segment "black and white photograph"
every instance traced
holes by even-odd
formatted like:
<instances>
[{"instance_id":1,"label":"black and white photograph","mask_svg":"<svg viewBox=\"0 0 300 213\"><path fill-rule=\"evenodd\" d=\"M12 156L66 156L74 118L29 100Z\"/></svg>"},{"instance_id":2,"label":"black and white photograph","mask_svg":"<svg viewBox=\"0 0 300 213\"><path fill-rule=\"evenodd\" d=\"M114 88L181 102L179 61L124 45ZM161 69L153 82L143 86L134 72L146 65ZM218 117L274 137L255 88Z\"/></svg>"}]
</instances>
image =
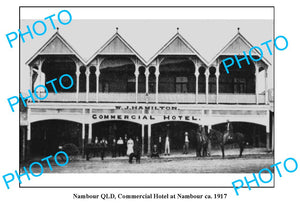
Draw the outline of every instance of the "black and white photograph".
<instances>
[{"instance_id":1,"label":"black and white photograph","mask_svg":"<svg viewBox=\"0 0 300 213\"><path fill-rule=\"evenodd\" d=\"M1 109L3 144L0 154L1 163L0 170L0 198L7 206L18 200L18 210L32 199L40 211L51 212L59 205L63 211L135 211L137 207L146 212L161 211L179 212L199 210L254 211L249 202L256 203L263 211L284 210L284 206L279 207L280 200L291 206L297 196L292 191L297 188L299 146L297 134L298 128L297 48L299 44L296 31L295 5L288 6L281 3L263 4L265 0L247 5L240 5L236 2L207 5L160 5L118 4L106 5L92 4L80 5L54 1L51 5L40 5L34 0L28 0L28 4L13 3L0 9L6 16L1 32L1 57L4 63L1 81ZM45 207L45 199L58 205Z\"/></svg>"},{"instance_id":2,"label":"black and white photograph","mask_svg":"<svg viewBox=\"0 0 300 213\"><path fill-rule=\"evenodd\" d=\"M272 56L251 48L273 37L273 19L207 19L135 19L121 20L86 19L84 20L72 20L72 25L59 28L38 44L21 44L21 67L25 70L21 74L21 85L25 87L24 97L27 107L20 107L20 152L22 163L31 162L44 156L54 155L60 150L65 151L70 158L70 163L65 167L59 167L53 172L62 173L247 173L257 172L273 162L274 140L274 110L273 63ZM21 20L21 27L31 25L37 20ZM33 92L33 98L26 92L28 88ZM43 27L41 24L35 31L41 32ZM253 29L260 30L262 34L258 34ZM233 60L224 63L228 57ZM272 10L272 8L262 8L262 10ZM49 167L45 172L51 172Z\"/></svg>"}]
</instances>

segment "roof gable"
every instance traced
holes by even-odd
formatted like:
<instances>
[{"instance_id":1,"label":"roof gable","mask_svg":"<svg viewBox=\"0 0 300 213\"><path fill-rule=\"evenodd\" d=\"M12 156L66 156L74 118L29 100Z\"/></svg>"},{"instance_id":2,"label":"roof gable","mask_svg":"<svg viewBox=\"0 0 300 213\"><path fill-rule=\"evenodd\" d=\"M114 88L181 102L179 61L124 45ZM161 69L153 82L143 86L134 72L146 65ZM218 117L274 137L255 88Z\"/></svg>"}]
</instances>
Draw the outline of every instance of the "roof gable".
<instances>
[{"instance_id":1,"label":"roof gable","mask_svg":"<svg viewBox=\"0 0 300 213\"><path fill-rule=\"evenodd\" d=\"M226 54L232 54L237 55L243 53L243 51L248 52L251 47L247 46L249 45L239 37L238 37L221 53Z\"/></svg>"},{"instance_id":2,"label":"roof gable","mask_svg":"<svg viewBox=\"0 0 300 213\"><path fill-rule=\"evenodd\" d=\"M194 54L194 52L184 43L180 37L176 37L169 45L165 47L161 53L162 54L174 54L179 53L190 54Z\"/></svg>"},{"instance_id":3,"label":"roof gable","mask_svg":"<svg viewBox=\"0 0 300 213\"><path fill-rule=\"evenodd\" d=\"M134 50L119 34L120 33L116 32L99 50L97 50L95 54L88 60L86 64L88 64L92 62L98 54L107 55L133 55L137 57L142 63L146 64L146 61L141 57L139 53Z\"/></svg>"},{"instance_id":4,"label":"roof gable","mask_svg":"<svg viewBox=\"0 0 300 213\"><path fill-rule=\"evenodd\" d=\"M191 44L190 44L182 37L180 33L177 32L158 52L148 61L148 65L149 64L153 61L160 55L185 55L183 54L190 55L194 55L198 57L206 66L207 62L194 48L193 48Z\"/></svg>"},{"instance_id":5,"label":"roof gable","mask_svg":"<svg viewBox=\"0 0 300 213\"><path fill-rule=\"evenodd\" d=\"M120 39L121 38L117 36L113 38L104 48L99 51L99 53L106 54L134 54L134 52Z\"/></svg>"},{"instance_id":6,"label":"roof gable","mask_svg":"<svg viewBox=\"0 0 300 213\"><path fill-rule=\"evenodd\" d=\"M247 39L238 32L227 44L226 46L221 49L211 61L209 64L209 66L217 60L219 56L224 55L242 55L244 50L248 56L249 52L249 51L253 46ZM251 53L251 55L261 56L260 52L255 48L254 48ZM267 64L270 65L272 64L264 57L262 57L262 61Z\"/></svg>"},{"instance_id":7,"label":"roof gable","mask_svg":"<svg viewBox=\"0 0 300 213\"><path fill-rule=\"evenodd\" d=\"M71 49L67 47L67 45L62 42L62 41L59 37L55 37L51 42L40 51L40 53L47 54L72 54L72 50L69 50Z\"/></svg>"},{"instance_id":8,"label":"roof gable","mask_svg":"<svg viewBox=\"0 0 300 213\"><path fill-rule=\"evenodd\" d=\"M84 62L84 61L78 53L71 47L66 40L64 40L62 36L57 32L37 51L26 63L26 64L30 64L38 55L48 54L63 55L75 55L83 64Z\"/></svg>"}]
</instances>

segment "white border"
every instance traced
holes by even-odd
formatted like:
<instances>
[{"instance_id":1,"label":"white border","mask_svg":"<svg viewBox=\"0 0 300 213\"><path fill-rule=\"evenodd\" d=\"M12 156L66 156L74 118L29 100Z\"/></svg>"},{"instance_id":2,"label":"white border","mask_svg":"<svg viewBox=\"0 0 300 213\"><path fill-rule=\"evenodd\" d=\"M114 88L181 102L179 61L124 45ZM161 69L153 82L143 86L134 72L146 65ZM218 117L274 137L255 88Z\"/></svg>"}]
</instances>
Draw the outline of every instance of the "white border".
<instances>
[{"instance_id":1,"label":"white border","mask_svg":"<svg viewBox=\"0 0 300 213\"><path fill-rule=\"evenodd\" d=\"M215 8L205 7L207 8L196 7L174 8L161 8L157 7L145 8L138 7L134 8L108 8L71 8L53 8L21 8L21 19L42 19L52 14L58 14L61 10L65 9L71 12L73 18L76 19L273 19L273 8L269 7L259 8L243 8L239 7L233 8L225 8L219 7Z\"/></svg>"},{"instance_id":2,"label":"white border","mask_svg":"<svg viewBox=\"0 0 300 213\"><path fill-rule=\"evenodd\" d=\"M254 7L248 8L220 8L222 7L212 8L208 7L202 8L201 7L193 8L189 7L185 8L160 8L158 7L146 8L64 8L21 8L21 19L42 19L54 13L57 15L61 10L65 9L69 10L72 15L73 19L273 19L273 7L256 8ZM236 174L187 174L124 174L110 173L108 174L43 174L43 177L35 178L31 181L24 182L23 186L103 186L103 183L108 186L144 186L148 187L153 186L187 186L206 187L210 186L215 187L223 187L221 186L232 187L231 182L243 177L246 175ZM271 182L265 186L273 186L273 182Z\"/></svg>"}]
</instances>

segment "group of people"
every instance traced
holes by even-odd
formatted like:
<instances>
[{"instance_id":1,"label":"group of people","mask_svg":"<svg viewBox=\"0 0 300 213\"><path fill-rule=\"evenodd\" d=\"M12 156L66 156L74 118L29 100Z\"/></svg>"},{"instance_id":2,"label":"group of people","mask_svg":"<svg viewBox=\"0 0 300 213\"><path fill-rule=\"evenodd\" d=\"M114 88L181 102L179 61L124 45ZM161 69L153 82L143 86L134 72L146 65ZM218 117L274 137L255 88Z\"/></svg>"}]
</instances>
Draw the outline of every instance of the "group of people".
<instances>
[{"instance_id":1,"label":"group of people","mask_svg":"<svg viewBox=\"0 0 300 213\"><path fill-rule=\"evenodd\" d=\"M108 143L106 139L104 138L102 138L99 142L98 137L96 137L95 140L95 145L98 149L99 148L101 159L103 160L105 156L105 150L107 149ZM96 153L96 155L98 154L97 149L95 153L94 151L94 156Z\"/></svg>"},{"instance_id":2,"label":"group of people","mask_svg":"<svg viewBox=\"0 0 300 213\"><path fill-rule=\"evenodd\" d=\"M130 154L134 152L134 148L135 146L139 146L139 141L138 137L135 138L135 142L130 136L128 139L126 134L124 137L124 139L121 137L117 138L119 139L117 140L114 138L112 142L112 156L113 158L117 156L117 153L119 157L121 156L125 156L125 155L129 156Z\"/></svg>"},{"instance_id":3,"label":"group of people","mask_svg":"<svg viewBox=\"0 0 300 213\"><path fill-rule=\"evenodd\" d=\"M205 130L200 124L197 130L195 135L196 137L196 155L197 157L202 156L206 156L210 155L210 144ZM159 157L159 154L170 155L170 145L171 143L169 135L167 134L164 141L164 147L163 144L162 138L160 135L158 138L158 142L154 144L152 149L151 156L152 157ZM186 155L187 154L189 153L190 141L190 137L188 131L184 132L183 149L182 154Z\"/></svg>"},{"instance_id":4,"label":"group of people","mask_svg":"<svg viewBox=\"0 0 300 213\"><path fill-rule=\"evenodd\" d=\"M130 156L130 154L135 153L139 153L140 151L139 145L140 147L139 138L137 137L136 136L135 141L130 137L128 138L125 134L124 138L120 137L118 139L114 138L112 140L110 145L105 137L104 137L100 140L96 135L94 142L94 143L88 145L94 150L92 151L88 151L89 153L93 152L94 153L94 157L98 157L100 153L101 160L103 160L105 156L105 153L110 149L113 158L124 156Z\"/></svg>"},{"instance_id":5,"label":"group of people","mask_svg":"<svg viewBox=\"0 0 300 213\"><path fill-rule=\"evenodd\" d=\"M170 155L170 138L168 134L167 134L164 141L164 147L163 145L162 138L160 135L158 138L158 143L153 145L153 147L151 157L159 157L159 154ZM189 144L190 140L189 139L188 132L185 132L184 135L184 141L183 150L183 154L188 154L189 150Z\"/></svg>"},{"instance_id":6,"label":"group of people","mask_svg":"<svg viewBox=\"0 0 300 213\"><path fill-rule=\"evenodd\" d=\"M155 143L152 148L151 153L151 157L159 157L159 154L170 155L170 138L168 134L167 134L164 141L164 147L163 144L162 138L160 135L158 138L158 143Z\"/></svg>"},{"instance_id":7,"label":"group of people","mask_svg":"<svg viewBox=\"0 0 300 213\"><path fill-rule=\"evenodd\" d=\"M95 146L94 147L93 151L89 151L89 153L94 152L95 157L100 155L101 159L103 160L108 149L110 149L112 157L113 158L124 156L135 156L140 157L141 153L141 144L138 137L128 137L125 133L124 137L112 138L110 144L104 136L100 141L96 136L94 142L94 143L89 145ZM170 145L171 143L169 134L167 133L165 137L159 136L157 142L152 145L151 150L151 157L159 157L159 154L170 155ZM196 135L197 139L197 146L196 150L197 156L201 156L200 152L203 152L203 150L197 150L199 149L203 149L203 147L198 147L198 143L199 145L204 140L203 136L204 128L200 127L199 128ZM189 154L189 148L190 140L188 132L184 132L183 150L182 154Z\"/></svg>"}]
</instances>

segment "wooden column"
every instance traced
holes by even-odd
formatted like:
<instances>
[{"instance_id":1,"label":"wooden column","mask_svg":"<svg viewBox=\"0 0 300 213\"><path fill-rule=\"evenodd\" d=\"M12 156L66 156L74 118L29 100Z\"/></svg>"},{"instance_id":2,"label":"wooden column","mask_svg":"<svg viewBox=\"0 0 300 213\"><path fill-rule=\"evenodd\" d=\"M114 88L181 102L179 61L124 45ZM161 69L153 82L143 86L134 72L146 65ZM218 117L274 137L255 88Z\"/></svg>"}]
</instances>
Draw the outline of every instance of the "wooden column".
<instances>
[{"instance_id":1,"label":"wooden column","mask_svg":"<svg viewBox=\"0 0 300 213\"><path fill-rule=\"evenodd\" d=\"M268 151L271 149L270 146L270 133L267 129L267 126L266 128L266 147Z\"/></svg>"},{"instance_id":2,"label":"wooden column","mask_svg":"<svg viewBox=\"0 0 300 213\"><path fill-rule=\"evenodd\" d=\"M101 73L100 69L102 61L103 63L104 58L97 58L96 69L96 73L95 71L96 77L96 101L98 104L99 100L99 82Z\"/></svg>"},{"instance_id":3,"label":"wooden column","mask_svg":"<svg viewBox=\"0 0 300 213\"><path fill-rule=\"evenodd\" d=\"M89 66L86 67L86 73L85 71L86 77L86 102L90 101L89 100L89 79L90 73Z\"/></svg>"},{"instance_id":4,"label":"wooden column","mask_svg":"<svg viewBox=\"0 0 300 213\"><path fill-rule=\"evenodd\" d=\"M31 124L32 123L28 122L27 127L27 141L30 141L31 139Z\"/></svg>"},{"instance_id":5,"label":"wooden column","mask_svg":"<svg viewBox=\"0 0 300 213\"><path fill-rule=\"evenodd\" d=\"M151 155L151 124L148 124L148 149L147 154L150 155Z\"/></svg>"},{"instance_id":6,"label":"wooden column","mask_svg":"<svg viewBox=\"0 0 300 213\"><path fill-rule=\"evenodd\" d=\"M95 71L96 77L96 101L98 104L99 100L99 83L100 73L101 75L100 70L100 65L97 65L96 68L96 73Z\"/></svg>"},{"instance_id":7,"label":"wooden column","mask_svg":"<svg viewBox=\"0 0 300 213\"><path fill-rule=\"evenodd\" d=\"M141 128L142 138L142 146L141 144L142 148L141 146L142 151L141 149L141 155L144 155L144 149L145 137L144 139L145 135L144 132L145 134L144 128L144 124L142 124L141 126L142 130Z\"/></svg>"},{"instance_id":8,"label":"wooden column","mask_svg":"<svg viewBox=\"0 0 300 213\"><path fill-rule=\"evenodd\" d=\"M137 63L135 61L135 73L134 71L135 77L135 95L136 103L138 103L138 83L139 71L139 67Z\"/></svg>"},{"instance_id":9,"label":"wooden column","mask_svg":"<svg viewBox=\"0 0 300 213\"><path fill-rule=\"evenodd\" d=\"M82 147L82 155L84 158L85 149L84 151L85 147L85 123L82 123L82 145L81 143Z\"/></svg>"},{"instance_id":10,"label":"wooden column","mask_svg":"<svg viewBox=\"0 0 300 213\"><path fill-rule=\"evenodd\" d=\"M32 83L33 67L29 66L29 70L30 68L29 73L29 88L32 92L33 88Z\"/></svg>"},{"instance_id":11,"label":"wooden column","mask_svg":"<svg viewBox=\"0 0 300 213\"><path fill-rule=\"evenodd\" d=\"M157 104L158 102L158 97L159 83L159 77L160 73L159 68L159 63L156 67L155 73L156 81L156 86L155 84L156 88L156 93L155 98Z\"/></svg>"},{"instance_id":12,"label":"wooden column","mask_svg":"<svg viewBox=\"0 0 300 213\"><path fill-rule=\"evenodd\" d=\"M206 104L208 104L209 89L209 68L207 67L205 72L205 76L206 78L205 82L206 86L205 84L206 88L205 86L206 100Z\"/></svg>"},{"instance_id":13,"label":"wooden column","mask_svg":"<svg viewBox=\"0 0 300 213\"><path fill-rule=\"evenodd\" d=\"M219 101L219 78L220 74L219 69L219 63L217 63L216 68L216 74L215 72L216 78L216 102L218 105Z\"/></svg>"},{"instance_id":14,"label":"wooden column","mask_svg":"<svg viewBox=\"0 0 300 213\"><path fill-rule=\"evenodd\" d=\"M199 85L198 86L199 78L199 74L200 60L196 58L190 57L190 59L193 63L195 68L194 76L195 74L195 102L197 105L198 101L198 95L199 87L198 89Z\"/></svg>"},{"instance_id":15,"label":"wooden column","mask_svg":"<svg viewBox=\"0 0 300 213\"><path fill-rule=\"evenodd\" d=\"M149 67L146 67L145 73L146 83L146 94L149 94L149 76L150 72L149 71Z\"/></svg>"},{"instance_id":16,"label":"wooden column","mask_svg":"<svg viewBox=\"0 0 300 213\"><path fill-rule=\"evenodd\" d=\"M268 120L266 127L266 147L269 152L271 150L270 137L271 136L270 133L270 119L269 121L270 117L270 112L268 109L267 116L267 122Z\"/></svg>"},{"instance_id":17,"label":"wooden column","mask_svg":"<svg viewBox=\"0 0 300 213\"><path fill-rule=\"evenodd\" d=\"M91 143L92 141L92 125L93 124L89 123L88 130L88 143Z\"/></svg>"},{"instance_id":18,"label":"wooden column","mask_svg":"<svg viewBox=\"0 0 300 213\"><path fill-rule=\"evenodd\" d=\"M160 69L160 65L164 60L166 58L162 57L160 57L156 59L155 62L155 73L154 73L156 78L155 91L155 103L158 103L159 101L159 83Z\"/></svg>"},{"instance_id":19,"label":"wooden column","mask_svg":"<svg viewBox=\"0 0 300 213\"><path fill-rule=\"evenodd\" d=\"M255 88L256 100L256 104L259 104L259 100L258 85L258 73L259 75L258 65L255 63L254 62L255 66Z\"/></svg>"},{"instance_id":20,"label":"wooden column","mask_svg":"<svg viewBox=\"0 0 300 213\"><path fill-rule=\"evenodd\" d=\"M42 71L41 70L43 61L41 60L39 60L38 69L38 79L39 77L38 81L39 83L37 84L41 85L42 84L41 80L42 81L41 77L42 79ZM38 96L41 97L41 88L38 88ZM40 99L38 99L38 102L40 102Z\"/></svg>"},{"instance_id":21,"label":"wooden column","mask_svg":"<svg viewBox=\"0 0 300 213\"><path fill-rule=\"evenodd\" d=\"M265 104L268 104L268 75L267 68L265 68Z\"/></svg>"},{"instance_id":22,"label":"wooden column","mask_svg":"<svg viewBox=\"0 0 300 213\"><path fill-rule=\"evenodd\" d=\"M76 62L76 101L78 104L79 100L79 83L80 79L79 81L80 77L80 66L78 62Z\"/></svg>"},{"instance_id":23,"label":"wooden column","mask_svg":"<svg viewBox=\"0 0 300 213\"><path fill-rule=\"evenodd\" d=\"M146 67L145 73L146 83L146 103L150 102L149 101L149 76L150 72L149 71L149 67Z\"/></svg>"},{"instance_id":24,"label":"wooden column","mask_svg":"<svg viewBox=\"0 0 300 213\"><path fill-rule=\"evenodd\" d=\"M30 144L31 138L31 124L28 120L27 129L27 138L25 148L25 155L27 152L27 159L30 154L30 146L31 142Z\"/></svg>"},{"instance_id":25,"label":"wooden column","mask_svg":"<svg viewBox=\"0 0 300 213\"><path fill-rule=\"evenodd\" d=\"M196 80L195 81L195 85L196 83L195 88L195 102L197 105L198 101L198 89L199 91L198 86L199 76L199 72L198 68L199 70L199 65L197 64L195 64L195 74L194 72Z\"/></svg>"}]
</instances>

